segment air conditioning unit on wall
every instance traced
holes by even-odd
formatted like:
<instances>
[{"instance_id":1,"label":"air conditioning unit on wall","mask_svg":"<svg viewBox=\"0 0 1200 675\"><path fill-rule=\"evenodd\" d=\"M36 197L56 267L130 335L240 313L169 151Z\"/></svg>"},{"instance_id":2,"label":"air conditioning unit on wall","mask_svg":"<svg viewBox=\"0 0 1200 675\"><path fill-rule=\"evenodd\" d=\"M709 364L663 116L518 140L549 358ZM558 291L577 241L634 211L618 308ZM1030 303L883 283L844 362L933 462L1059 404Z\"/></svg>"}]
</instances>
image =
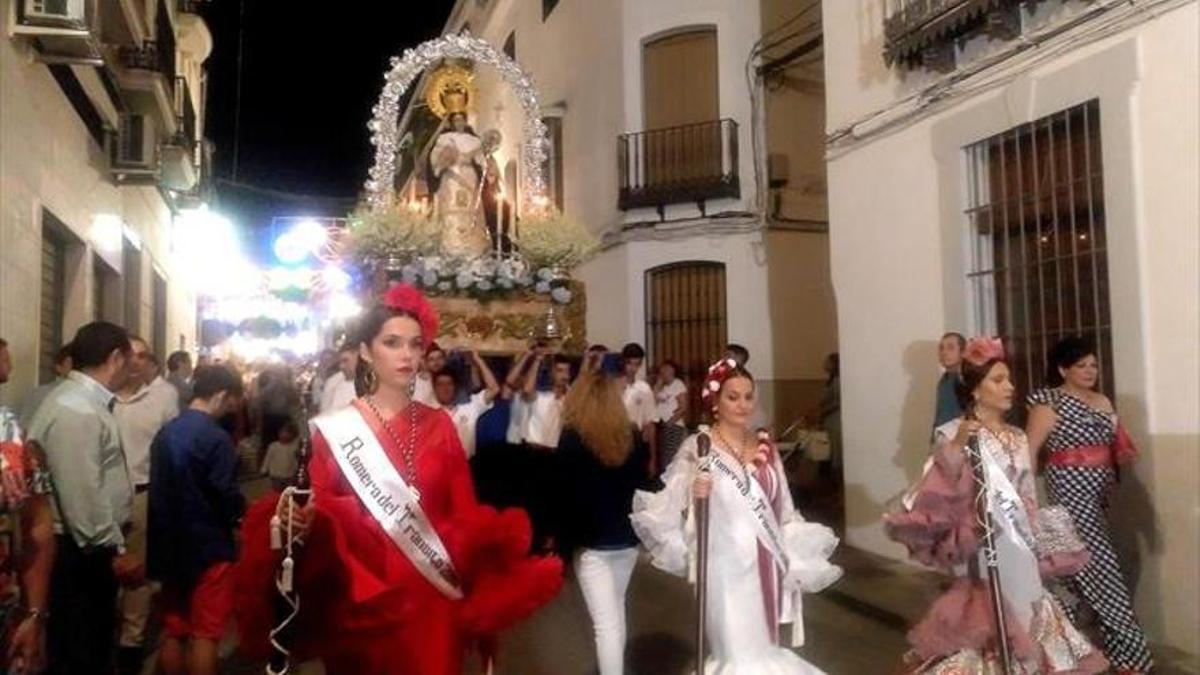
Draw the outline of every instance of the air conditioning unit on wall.
<instances>
[{"instance_id":1,"label":"air conditioning unit on wall","mask_svg":"<svg viewBox=\"0 0 1200 675\"><path fill-rule=\"evenodd\" d=\"M182 192L190 190L196 186L198 177L194 162L194 152L191 146L184 144L167 143L161 146L160 150L161 156L160 185L169 189Z\"/></svg>"},{"instance_id":2,"label":"air conditioning unit on wall","mask_svg":"<svg viewBox=\"0 0 1200 675\"><path fill-rule=\"evenodd\" d=\"M115 136L112 148L112 164L114 169L124 172L154 172L157 167L157 134L152 120L145 114L123 114L120 118L119 127Z\"/></svg>"},{"instance_id":3,"label":"air conditioning unit on wall","mask_svg":"<svg viewBox=\"0 0 1200 675\"><path fill-rule=\"evenodd\" d=\"M27 20L34 22L77 24L86 21L86 9L85 0L24 0L24 15Z\"/></svg>"}]
</instances>

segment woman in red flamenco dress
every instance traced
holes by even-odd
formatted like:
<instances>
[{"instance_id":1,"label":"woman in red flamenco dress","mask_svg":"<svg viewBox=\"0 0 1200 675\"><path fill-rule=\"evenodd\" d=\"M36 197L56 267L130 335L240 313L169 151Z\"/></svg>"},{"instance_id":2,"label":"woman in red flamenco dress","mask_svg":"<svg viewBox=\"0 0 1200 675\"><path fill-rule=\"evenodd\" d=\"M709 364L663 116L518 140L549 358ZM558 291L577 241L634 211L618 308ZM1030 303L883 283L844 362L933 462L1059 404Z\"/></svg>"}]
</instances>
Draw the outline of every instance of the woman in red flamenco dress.
<instances>
[{"instance_id":1,"label":"woman in red flamenco dress","mask_svg":"<svg viewBox=\"0 0 1200 675\"><path fill-rule=\"evenodd\" d=\"M516 508L499 512L476 501L466 457L450 418L445 413L411 400L411 388L425 346L437 333L437 314L419 291L407 286L396 286L359 322L360 368L370 391L347 408L316 418L312 437L311 498L304 508L276 494L264 498L250 510L243 525L244 551L238 566L239 597L238 620L243 646L251 655L265 656L274 616L275 578L285 553L271 548L272 527L290 524L304 544L295 554L294 586L302 604L289 632L294 660L322 658L328 672L343 675L458 675L467 652L473 648L490 658L497 632L532 613L553 598L562 584L562 565L556 557L528 557L531 535L527 515Z\"/></svg>"}]
</instances>

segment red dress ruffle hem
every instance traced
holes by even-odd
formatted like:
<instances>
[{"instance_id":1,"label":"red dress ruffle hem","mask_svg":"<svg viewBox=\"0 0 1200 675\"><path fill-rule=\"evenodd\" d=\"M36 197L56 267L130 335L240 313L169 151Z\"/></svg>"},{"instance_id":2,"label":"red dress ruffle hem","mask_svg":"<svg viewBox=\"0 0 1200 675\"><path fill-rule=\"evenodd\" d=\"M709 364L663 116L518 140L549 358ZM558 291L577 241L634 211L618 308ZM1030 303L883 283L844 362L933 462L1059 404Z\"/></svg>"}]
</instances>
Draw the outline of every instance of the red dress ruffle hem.
<instances>
[{"instance_id":1,"label":"red dress ruffle hem","mask_svg":"<svg viewBox=\"0 0 1200 675\"><path fill-rule=\"evenodd\" d=\"M416 481L423 509L445 545L465 588L465 598L456 601L445 596L424 578L365 509L341 473L325 438L314 431L310 472L316 513L303 549L296 557L295 585L301 601L292 647L295 660L321 658L329 672L350 675L401 673L417 675L458 675L468 648L491 649L496 633L531 614L554 597L562 585L562 563L558 558L528 556L531 533L528 517L520 509L495 510L476 501L465 456L450 418L444 412L421 406L417 415ZM283 553L270 550L270 522L279 494L271 494L251 506L243 525L245 547L237 567L239 600L237 615L242 648L255 657L268 654L268 634L274 623L275 579ZM368 411L364 416L395 466L404 467L401 454ZM390 421L399 438L408 438L406 413Z\"/></svg>"}]
</instances>

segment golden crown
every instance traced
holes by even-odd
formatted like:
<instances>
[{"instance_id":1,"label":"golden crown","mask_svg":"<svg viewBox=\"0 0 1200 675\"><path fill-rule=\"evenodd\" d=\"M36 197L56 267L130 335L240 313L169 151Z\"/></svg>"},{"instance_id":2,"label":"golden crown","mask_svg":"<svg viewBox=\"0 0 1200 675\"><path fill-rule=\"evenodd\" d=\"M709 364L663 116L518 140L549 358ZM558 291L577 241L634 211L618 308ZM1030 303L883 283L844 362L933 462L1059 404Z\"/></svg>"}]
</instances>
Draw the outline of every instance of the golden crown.
<instances>
[{"instance_id":1,"label":"golden crown","mask_svg":"<svg viewBox=\"0 0 1200 675\"><path fill-rule=\"evenodd\" d=\"M431 112L440 117L458 113L466 113L472 105L474 97L473 73L461 66L449 65L436 70L430 79L426 92L426 100Z\"/></svg>"}]
</instances>

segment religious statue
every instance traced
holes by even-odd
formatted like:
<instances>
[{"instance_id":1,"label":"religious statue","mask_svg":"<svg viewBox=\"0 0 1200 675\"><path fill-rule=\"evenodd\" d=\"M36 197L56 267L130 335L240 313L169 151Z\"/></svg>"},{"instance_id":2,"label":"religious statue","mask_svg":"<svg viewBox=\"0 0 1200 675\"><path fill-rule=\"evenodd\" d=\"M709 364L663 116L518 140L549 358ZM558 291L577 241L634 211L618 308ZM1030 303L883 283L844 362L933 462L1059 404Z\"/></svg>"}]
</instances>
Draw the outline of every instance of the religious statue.
<instances>
[{"instance_id":1,"label":"religious statue","mask_svg":"<svg viewBox=\"0 0 1200 675\"><path fill-rule=\"evenodd\" d=\"M428 163L430 187L433 191L437 216L443 227L442 252L448 256L465 258L479 256L489 250L489 236L484 226L482 214L482 175L487 166L483 142L470 126L467 115L473 96L471 72L455 66L448 66L436 71L428 88L427 101L431 110L445 119L445 129L437 136L430 153Z\"/></svg>"}]
</instances>

